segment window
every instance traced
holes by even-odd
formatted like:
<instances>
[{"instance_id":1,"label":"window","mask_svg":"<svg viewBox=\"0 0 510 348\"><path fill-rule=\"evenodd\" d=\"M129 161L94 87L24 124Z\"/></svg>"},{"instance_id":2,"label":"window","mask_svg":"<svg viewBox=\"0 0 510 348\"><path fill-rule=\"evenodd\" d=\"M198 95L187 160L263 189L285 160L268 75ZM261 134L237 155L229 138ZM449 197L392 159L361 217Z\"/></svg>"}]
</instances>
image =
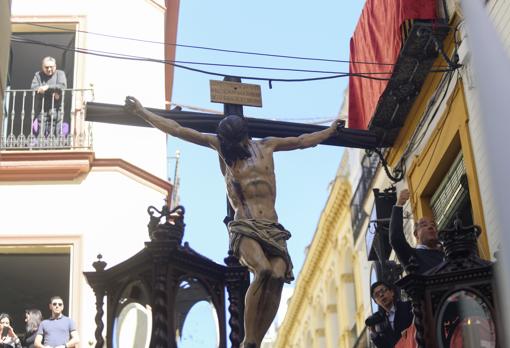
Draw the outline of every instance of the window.
<instances>
[{"instance_id":1,"label":"window","mask_svg":"<svg viewBox=\"0 0 510 348\"><path fill-rule=\"evenodd\" d=\"M430 199L430 204L435 219L439 229L444 229L452 226L453 221L459 216L465 226L473 224L473 219L471 211L471 205L469 201L469 191L467 185L466 173L462 153L459 153L452 164L442 181Z\"/></svg>"},{"instance_id":2,"label":"window","mask_svg":"<svg viewBox=\"0 0 510 348\"><path fill-rule=\"evenodd\" d=\"M458 213L464 225L476 224L481 227L482 233L478 239L480 256L485 259L490 259L492 252L489 247L487 232L484 221L484 207L482 203L474 155L472 149L471 138L469 127L467 105L463 91L462 84L458 83L449 99L447 113L440 120L419 155L415 157L408 171L408 186L413 195L413 213L415 217L432 216L438 220L439 228L449 227ZM493 245L497 245L497 236L493 234Z\"/></svg>"},{"instance_id":3,"label":"window","mask_svg":"<svg viewBox=\"0 0 510 348\"><path fill-rule=\"evenodd\" d=\"M376 233L376 222L377 218L376 211L376 207L374 203L370 217L370 221L365 235L366 251L367 249L368 259L370 261L378 261L378 258L374 247L373 249L373 244Z\"/></svg>"},{"instance_id":4,"label":"window","mask_svg":"<svg viewBox=\"0 0 510 348\"><path fill-rule=\"evenodd\" d=\"M379 262L373 262L370 268L370 279L369 290L371 286L371 285L378 281L382 279L381 274L381 267ZM373 313L377 312L379 308L377 304L374 299L370 296L371 309L371 313Z\"/></svg>"},{"instance_id":5,"label":"window","mask_svg":"<svg viewBox=\"0 0 510 348\"><path fill-rule=\"evenodd\" d=\"M10 59L7 84L8 91L5 100L4 137L10 138L13 143L22 134L25 138L32 134L31 130L36 111L34 105L38 99L34 100L31 90L31 83L35 73L41 69L42 58L49 56L56 58L57 69L65 71L68 89L73 89L75 32L17 32L13 31L11 45ZM64 121L70 123L69 117L71 108L70 93L65 92L63 97ZM60 49L52 46L68 48L69 50ZM40 45L34 43L44 43L48 46Z\"/></svg>"},{"instance_id":6,"label":"window","mask_svg":"<svg viewBox=\"0 0 510 348\"><path fill-rule=\"evenodd\" d=\"M2 128L0 136L0 148L5 149L25 149L75 147L90 147L90 137L84 124L83 115L83 106L85 99L92 99L92 91L88 89L75 89L75 68L76 22L54 24L50 23L39 24L21 23L13 24L12 33L7 83L7 87L4 97ZM58 89L55 93L36 94L30 87L35 73L41 70L42 58L52 56L56 61L56 69L64 71L66 79L66 89L62 91ZM61 80L62 74L55 75Z\"/></svg>"},{"instance_id":7,"label":"window","mask_svg":"<svg viewBox=\"0 0 510 348\"><path fill-rule=\"evenodd\" d=\"M70 297L69 291L70 287L70 260L71 246L67 245L52 246L48 245L39 245L35 246L0 246L0 265L2 265L2 284L0 292L2 311L11 315L15 332L25 332L25 321L24 310L30 308L36 308L42 311L43 317L47 317L49 313L48 304L51 296L58 295L64 299L64 313L69 313L70 305L69 301Z\"/></svg>"},{"instance_id":8,"label":"window","mask_svg":"<svg viewBox=\"0 0 510 348\"><path fill-rule=\"evenodd\" d=\"M356 241L360 233L364 221L367 215L363 207L363 203L370 187L379 163L379 157L374 154L371 156L364 155L361 164L362 169L359 181L350 204L351 208L351 213L352 225L354 237L354 241Z\"/></svg>"}]
</instances>

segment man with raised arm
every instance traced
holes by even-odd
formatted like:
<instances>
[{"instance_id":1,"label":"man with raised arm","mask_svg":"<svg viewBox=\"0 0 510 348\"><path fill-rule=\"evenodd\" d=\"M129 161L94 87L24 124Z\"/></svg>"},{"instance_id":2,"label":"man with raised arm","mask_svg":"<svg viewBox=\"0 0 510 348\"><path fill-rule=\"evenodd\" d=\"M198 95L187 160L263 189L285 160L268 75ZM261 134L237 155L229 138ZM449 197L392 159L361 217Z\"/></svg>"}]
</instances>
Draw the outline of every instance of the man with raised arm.
<instances>
[{"instance_id":1,"label":"man with raised arm","mask_svg":"<svg viewBox=\"0 0 510 348\"><path fill-rule=\"evenodd\" d=\"M414 225L414 235L416 239L416 247L411 247L407 241L403 231L403 206L409 199L410 195L409 190L405 189L399 193L396 205L392 209L390 224L389 240L392 247L401 264L405 267L409 265L411 257L415 257L418 267L417 272L421 274L427 271L443 262L444 256L441 246L438 240L438 232L436 222L431 217L423 217L417 220Z\"/></svg>"},{"instance_id":2,"label":"man with raised arm","mask_svg":"<svg viewBox=\"0 0 510 348\"><path fill-rule=\"evenodd\" d=\"M227 116L220 121L217 130L217 135L206 134L181 126L175 121L161 117L145 109L138 100L127 96L125 106L128 111L140 117L155 127L175 137L216 150L220 158L220 169L225 179L228 199L235 212L233 221L228 224L230 247L243 264L254 274L254 278L247 291L245 302L245 337L241 347L248 348L258 348L266 332L270 326L277 312L284 282L293 281L292 263L287 250L286 240L292 235L279 222L275 209L276 189L273 156L273 152L310 148L337 134L337 129L342 124L340 120L335 120L329 128L316 132L287 138L269 137L254 141L249 136L246 122L242 117L234 115Z\"/></svg>"}]
</instances>

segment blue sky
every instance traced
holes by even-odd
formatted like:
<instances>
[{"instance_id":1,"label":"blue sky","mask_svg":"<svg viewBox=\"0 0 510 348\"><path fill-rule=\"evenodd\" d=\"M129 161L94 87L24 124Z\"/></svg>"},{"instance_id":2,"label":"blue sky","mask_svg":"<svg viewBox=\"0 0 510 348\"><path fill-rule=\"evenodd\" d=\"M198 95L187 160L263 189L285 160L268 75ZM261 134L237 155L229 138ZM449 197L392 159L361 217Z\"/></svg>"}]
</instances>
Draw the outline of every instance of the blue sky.
<instances>
[{"instance_id":1,"label":"blue sky","mask_svg":"<svg viewBox=\"0 0 510 348\"><path fill-rule=\"evenodd\" d=\"M364 0L340 1L336 0L298 1L239 1L227 0L209 1L187 0L181 2L177 43L185 45L204 46L232 50L342 60L349 60L349 41L360 14ZM320 145L310 149L275 153L275 162L277 189L277 201L276 206L280 222L293 234L287 246L294 263L294 272L297 277L305 258L305 249L312 239L342 155L342 148ZM186 209L186 229L184 238L195 250L221 264L228 251L228 233L222 221L226 213L226 200L224 180L220 173L217 156L212 150L187 143L175 138L169 138L169 156L178 150L182 153L179 166L180 184L179 190L180 202ZM318 119L333 119L338 115L347 83L347 77L329 80L295 83L274 82L271 90L266 82L247 80L242 82L261 84L263 108L244 107L245 116L309 123ZM224 53L178 47L176 60L230 64L347 72L349 64L296 60ZM176 69L175 74L173 98L174 103L221 111L224 105L210 103L209 80L222 78ZM307 78L325 75L314 73L306 74L300 73L197 66L202 69L232 75L253 76L275 78ZM173 176L174 162L169 165L170 176ZM184 345L193 347L192 339L189 344Z\"/></svg>"},{"instance_id":2,"label":"blue sky","mask_svg":"<svg viewBox=\"0 0 510 348\"><path fill-rule=\"evenodd\" d=\"M349 41L360 14L364 1L358 0L345 2L333 0L306 1L235 1L229 0L209 1L187 0L181 2L177 42L181 44L284 55L349 60ZM311 241L328 195L328 188L335 175L342 153L342 148L321 145L310 149L276 153L275 162L277 181L277 210L280 221L293 235L288 243L297 276L305 257L305 248ZM226 213L226 201L224 180L220 173L217 155L211 150L171 138L169 142L169 155L173 155L177 149L182 153L179 166L180 184L180 203L186 207L186 227L185 238L194 249L217 262L222 262L228 251L227 231L222 221ZM273 82L273 88L269 90L267 82L246 80L242 82L261 84L263 108L244 107L245 116L302 122L309 122L318 119L333 119L339 112L348 78L339 79L297 83ZM176 60L347 72L347 63L307 61L225 53L178 47ZM222 78L176 69L173 96L174 103L222 111L223 104L210 103L209 80ZM314 73L303 73L211 67L198 67L206 70L234 75L280 78L305 78L325 75ZM173 160L168 167L173 177Z\"/></svg>"}]
</instances>

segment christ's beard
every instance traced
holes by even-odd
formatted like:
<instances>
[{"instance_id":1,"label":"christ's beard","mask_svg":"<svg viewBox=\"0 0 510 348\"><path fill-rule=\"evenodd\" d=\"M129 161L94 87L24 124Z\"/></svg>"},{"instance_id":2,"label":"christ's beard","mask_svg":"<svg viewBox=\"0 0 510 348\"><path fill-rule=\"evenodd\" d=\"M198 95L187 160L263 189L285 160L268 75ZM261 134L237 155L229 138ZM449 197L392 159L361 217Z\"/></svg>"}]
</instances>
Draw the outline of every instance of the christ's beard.
<instances>
[{"instance_id":1,"label":"christ's beard","mask_svg":"<svg viewBox=\"0 0 510 348\"><path fill-rule=\"evenodd\" d=\"M251 154L242 143L222 143L221 146L222 153L225 159L225 161L230 167L234 163L239 160L243 160L251 157Z\"/></svg>"}]
</instances>

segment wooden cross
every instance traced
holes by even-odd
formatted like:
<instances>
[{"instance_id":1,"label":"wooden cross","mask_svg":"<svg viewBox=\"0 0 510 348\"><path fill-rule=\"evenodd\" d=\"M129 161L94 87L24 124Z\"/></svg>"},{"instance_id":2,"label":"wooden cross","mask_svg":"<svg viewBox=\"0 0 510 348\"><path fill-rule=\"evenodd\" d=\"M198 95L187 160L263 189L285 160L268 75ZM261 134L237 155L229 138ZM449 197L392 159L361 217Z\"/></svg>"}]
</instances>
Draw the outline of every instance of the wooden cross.
<instances>
[{"instance_id":1,"label":"wooden cross","mask_svg":"<svg viewBox=\"0 0 510 348\"><path fill-rule=\"evenodd\" d=\"M247 122L250 136L254 138L262 138L270 136L283 137L298 136L305 133L310 133L322 130L328 128L324 126L245 117ZM153 127L140 118L125 111L123 105L109 104L104 103L88 102L86 106L86 121L101 122L115 124L148 127ZM170 110L147 108L149 110L162 117L171 119L177 122L182 126L194 129L201 132L215 134L217 126L221 118L216 114L203 113L177 110ZM342 128L336 137L331 137L320 144L354 148L369 149L373 149L379 146L380 142L378 136L374 131ZM224 111L230 111L230 106L226 103ZM238 109L242 110L242 106L234 105Z\"/></svg>"},{"instance_id":2,"label":"wooden cross","mask_svg":"<svg viewBox=\"0 0 510 348\"><path fill-rule=\"evenodd\" d=\"M245 117L244 116L243 105L224 103L224 115L234 114L245 118L247 122L250 136L254 138L262 138L270 136L279 137L289 137L318 131L328 128L324 126L297 123ZM140 118L125 111L123 105L118 105L90 102L86 106L86 120L91 121L136 126L153 127ZM218 124L221 119L218 115L205 113L147 108L149 110L160 116L174 120L182 126L194 129L200 132L215 134ZM375 149L380 142L375 132L345 128L338 129L338 135L325 140L320 144L346 147L370 149ZM233 219L234 212L227 199L227 215L224 220L226 224ZM235 82L241 82L238 77L225 77L224 81Z\"/></svg>"}]
</instances>

